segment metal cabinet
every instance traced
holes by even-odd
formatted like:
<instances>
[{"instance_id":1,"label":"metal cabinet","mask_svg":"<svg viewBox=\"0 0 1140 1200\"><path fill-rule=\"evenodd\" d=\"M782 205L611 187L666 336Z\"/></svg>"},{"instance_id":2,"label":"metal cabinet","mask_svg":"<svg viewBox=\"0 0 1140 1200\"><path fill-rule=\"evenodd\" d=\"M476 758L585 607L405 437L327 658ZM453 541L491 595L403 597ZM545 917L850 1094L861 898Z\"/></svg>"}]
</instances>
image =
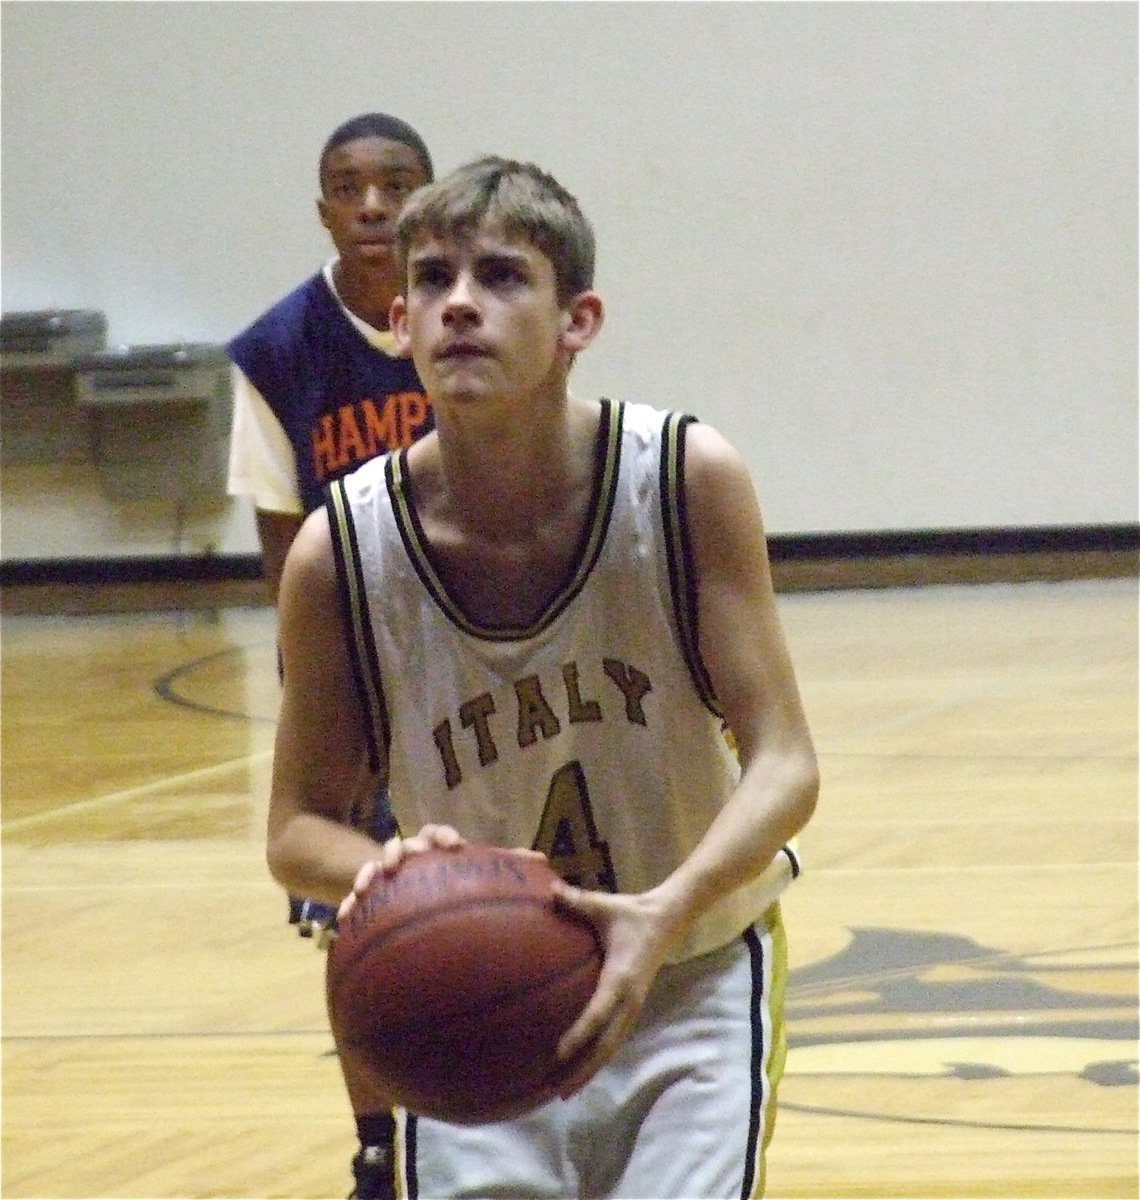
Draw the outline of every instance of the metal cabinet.
<instances>
[{"instance_id":1,"label":"metal cabinet","mask_svg":"<svg viewBox=\"0 0 1140 1200\"><path fill-rule=\"evenodd\" d=\"M225 479L231 409L230 366L223 347L208 344L134 345L83 357L78 364L76 404L90 422L91 452L107 495L114 500L168 500L176 502L219 502L225 499Z\"/></svg>"},{"instance_id":2,"label":"metal cabinet","mask_svg":"<svg viewBox=\"0 0 1140 1200\"><path fill-rule=\"evenodd\" d=\"M7 313L0 317L0 462L7 464L53 464L86 460L89 454L89 429L86 414L76 407L76 363L82 356L103 350L106 342L107 322L104 313L92 310L43 310Z\"/></svg>"}]
</instances>

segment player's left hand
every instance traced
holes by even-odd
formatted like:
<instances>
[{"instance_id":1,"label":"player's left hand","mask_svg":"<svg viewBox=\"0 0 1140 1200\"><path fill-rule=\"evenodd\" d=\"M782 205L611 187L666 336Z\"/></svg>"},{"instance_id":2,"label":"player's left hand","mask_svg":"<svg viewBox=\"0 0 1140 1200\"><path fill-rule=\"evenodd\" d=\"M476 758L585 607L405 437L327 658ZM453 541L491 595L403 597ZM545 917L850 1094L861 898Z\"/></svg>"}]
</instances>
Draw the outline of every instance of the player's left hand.
<instances>
[{"instance_id":1,"label":"player's left hand","mask_svg":"<svg viewBox=\"0 0 1140 1200\"><path fill-rule=\"evenodd\" d=\"M561 882L553 887L558 904L593 923L604 946L604 960L595 992L574 1025L561 1038L556 1055L567 1067L567 1074L559 1080L558 1093L564 1100L582 1087L613 1055L637 1019L652 984L678 932L658 889L634 895L625 895L583 890Z\"/></svg>"}]
</instances>

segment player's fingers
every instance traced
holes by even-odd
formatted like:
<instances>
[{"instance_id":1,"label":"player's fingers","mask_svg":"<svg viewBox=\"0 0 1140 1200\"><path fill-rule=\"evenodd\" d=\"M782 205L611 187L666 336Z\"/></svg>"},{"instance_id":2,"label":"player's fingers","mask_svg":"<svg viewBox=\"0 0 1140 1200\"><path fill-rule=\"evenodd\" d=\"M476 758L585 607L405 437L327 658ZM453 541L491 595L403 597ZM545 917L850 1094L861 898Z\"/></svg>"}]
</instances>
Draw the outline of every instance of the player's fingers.
<instances>
[{"instance_id":1,"label":"player's fingers","mask_svg":"<svg viewBox=\"0 0 1140 1200\"><path fill-rule=\"evenodd\" d=\"M367 890L379 868L379 864L374 860L369 860L361 865L354 880L353 889L353 895L361 895Z\"/></svg>"},{"instance_id":2,"label":"player's fingers","mask_svg":"<svg viewBox=\"0 0 1140 1200\"><path fill-rule=\"evenodd\" d=\"M575 1040L576 1026L568 1031L559 1042L557 1057L566 1063L566 1071L559 1081L558 1094L565 1100L583 1086L611 1059L624 1038L634 1016L619 1005L617 1009L610 1009L600 1018L600 1025L595 1026L593 1022L582 1022L581 1029L584 1041L579 1042Z\"/></svg>"},{"instance_id":3,"label":"player's fingers","mask_svg":"<svg viewBox=\"0 0 1140 1200\"><path fill-rule=\"evenodd\" d=\"M569 1064L578 1056L588 1056L590 1062L607 1059L616 1048L640 1007L628 980L621 974L608 973L604 967L595 992L575 1022L561 1037L555 1054L558 1059Z\"/></svg>"},{"instance_id":4,"label":"player's fingers","mask_svg":"<svg viewBox=\"0 0 1140 1200\"><path fill-rule=\"evenodd\" d=\"M409 852L419 852L430 849L456 849L467 843L458 831L449 825L428 824L422 826L418 833L405 840L404 847Z\"/></svg>"},{"instance_id":5,"label":"player's fingers","mask_svg":"<svg viewBox=\"0 0 1140 1200\"><path fill-rule=\"evenodd\" d=\"M556 1052L556 1058L569 1066L575 1059L584 1057L599 1035L604 1025L607 1006L603 1003L595 1003L599 997L595 996L582 1012L574 1023L560 1038Z\"/></svg>"},{"instance_id":6,"label":"player's fingers","mask_svg":"<svg viewBox=\"0 0 1140 1200\"><path fill-rule=\"evenodd\" d=\"M603 925L615 909L615 899L611 894L581 889L557 879L552 886L552 893L557 903L568 910L584 918L597 926Z\"/></svg>"},{"instance_id":7,"label":"player's fingers","mask_svg":"<svg viewBox=\"0 0 1140 1200\"><path fill-rule=\"evenodd\" d=\"M375 869L387 872L393 871L403 859L406 845L406 840L397 835L390 838L382 844L379 855L372 865Z\"/></svg>"},{"instance_id":8,"label":"player's fingers","mask_svg":"<svg viewBox=\"0 0 1140 1200\"><path fill-rule=\"evenodd\" d=\"M545 862L547 857L543 852L522 846L518 847L509 848L509 853L525 858L539 860Z\"/></svg>"},{"instance_id":9,"label":"player's fingers","mask_svg":"<svg viewBox=\"0 0 1140 1200\"><path fill-rule=\"evenodd\" d=\"M338 908L338 920L345 920L355 906L358 896L364 893L373 879L378 868L377 862L371 860L361 865L354 880L352 889L343 899Z\"/></svg>"}]
</instances>

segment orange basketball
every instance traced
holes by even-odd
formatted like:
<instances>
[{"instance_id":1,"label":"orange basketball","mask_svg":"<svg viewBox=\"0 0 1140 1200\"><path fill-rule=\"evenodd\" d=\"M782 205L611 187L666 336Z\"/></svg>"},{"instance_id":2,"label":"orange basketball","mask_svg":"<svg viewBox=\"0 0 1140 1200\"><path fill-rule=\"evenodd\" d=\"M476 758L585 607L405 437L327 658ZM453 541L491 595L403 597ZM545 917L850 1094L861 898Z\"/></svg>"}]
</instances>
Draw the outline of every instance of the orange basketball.
<instances>
[{"instance_id":1,"label":"orange basketball","mask_svg":"<svg viewBox=\"0 0 1140 1200\"><path fill-rule=\"evenodd\" d=\"M555 1095L560 1071L554 1055L560 1037L575 1021L596 986L602 956L593 926L555 906L550 891L555 874L545 861L474 843L460 848L410 854L393 874L378 877L343 923L329 955L327 989L330 1016L342 1044L370 1069L395 1102L420 1115L463 1124L487 1123L523 1114Z\"/></svg>"}]
</instances>

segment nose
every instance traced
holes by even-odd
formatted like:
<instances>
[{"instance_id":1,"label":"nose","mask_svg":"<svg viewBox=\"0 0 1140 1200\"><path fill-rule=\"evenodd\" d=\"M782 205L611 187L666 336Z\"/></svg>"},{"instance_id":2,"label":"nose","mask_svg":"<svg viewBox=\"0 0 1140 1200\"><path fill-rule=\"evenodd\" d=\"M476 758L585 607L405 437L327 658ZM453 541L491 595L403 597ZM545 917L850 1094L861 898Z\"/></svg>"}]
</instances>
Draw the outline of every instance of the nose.
<instances>
[{"instance_id":1,"label":"nose","mask_svg":"<svg viewBox=\"0 0 1140 1200\"><path fill-rule=\"evenodd\" d=\"M361 211L368 217L382 215L386 208L382 191L376 184L369 184L365 189L361 203Z\"/></svg>"},{"instance_id":2,"label":"nose","mask_svg":"<svg viewBox=\"0 0 1140 1200\"><path fill-rule=\"evenodd\" d=\"M443 313L444 322L450 324L478 319L479 308L475 291L471 277L467 272L460 272L456 277L446 297Z\"/></svg>"}]
</instances>

